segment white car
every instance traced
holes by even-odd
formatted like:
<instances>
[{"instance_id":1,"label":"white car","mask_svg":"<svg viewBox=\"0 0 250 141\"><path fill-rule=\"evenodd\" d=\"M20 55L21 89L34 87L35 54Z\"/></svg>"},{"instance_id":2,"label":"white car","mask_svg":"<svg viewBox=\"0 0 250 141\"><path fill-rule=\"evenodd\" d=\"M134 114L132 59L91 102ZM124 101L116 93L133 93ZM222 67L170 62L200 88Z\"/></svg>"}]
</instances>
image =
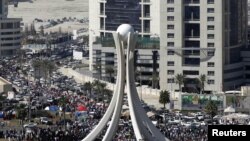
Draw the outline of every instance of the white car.
<instances>
[{"instance_id":1,"label":"white car","mask_svg":"<svg viewBox=\"0 0 250 141\"><path fill-rule=\"evenodd\" d=\"M23 127L26 128L32 128L37 126L37 124L35 123L27 123L29 124L24 124Z\"/></svg>"},{"instance_id":2,"label":"white car","mask_svg":"<svg viewBox=\"0 0 250 141\"><path fill-rule=\"evenodd\" d=\"M206 126L207 125L206 122L203 121L199 124L202 126Z\"/></svg>"},{"instance_id":3,"label":"white car","mask_svg":"<svg viewBox=\"0 0 250 141\"><path fill-rule=\"evenodd\" d=\"M52 121L48 118L46 117L40 117L40 120L42 124L47 124Z\"/></svg>"},{"instance_id":4,"label":"white car","mask_svg":"<svg viewBox=\"0 0 250 141\"><path fill-rule=\"evenodd\" d=\"M192 123L190 122L183 122L180 124L186 127L190 127Z\"/></svg>"},{"instance_id":5,"label":"white car","mask_svg":"<svg viewBox=\"0 0 250 141\"><path fill-rule=\"evenodd\" d=\"M204 116L202 115L198 115L196 116L198 120L203 120L204 118Z\"/></svg>"}]
</instances>

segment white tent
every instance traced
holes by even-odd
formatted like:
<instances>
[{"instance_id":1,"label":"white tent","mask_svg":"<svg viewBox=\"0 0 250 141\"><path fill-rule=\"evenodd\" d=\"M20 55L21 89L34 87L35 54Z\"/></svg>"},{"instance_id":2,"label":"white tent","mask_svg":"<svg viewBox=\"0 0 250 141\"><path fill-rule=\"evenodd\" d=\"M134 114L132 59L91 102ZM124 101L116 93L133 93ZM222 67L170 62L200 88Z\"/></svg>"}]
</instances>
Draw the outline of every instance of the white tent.
<instances>
[{"instance_id":1,"label":"white tent","mask_svg":"<svg viewBox=\"0 0 250 141\"><path fill-rule=\"evenodd\" d=\"M123 105L122 108L124 110L128 110L130 108L126 105Z\"/></svg>"},{"instance_id":2,"label":"white tent","mask_svg":"<svg viewBox=\"0 0 250 141\"><path fill-rule=\"evenodd\" d=\"M238 113L233 113L222 117L222 119L226 119L231 120L231 119L242 120L250 119L250 115Z\"/></svg>"},{"instance_id":3,"label":"white tent","mask_svg":"<svg viewBox=\"0 0 250 141\"><path fill-rule=\"evenodd\" d=\"M155 113L151 111L149 111L148 113L147 111L147 116L150 117L155 116Z\"/></svg>"},{"instance_id":4,"label":"white tent","mask_svg":"<svg viewBox=\"0 0 250 141\"><path fill-rule=\"evenodd\" d=\"M228 108L224 109L224 113L235 113L235 109L234 108L230 106L231 107L226 107Z\"/></svg>"}]
</instances>

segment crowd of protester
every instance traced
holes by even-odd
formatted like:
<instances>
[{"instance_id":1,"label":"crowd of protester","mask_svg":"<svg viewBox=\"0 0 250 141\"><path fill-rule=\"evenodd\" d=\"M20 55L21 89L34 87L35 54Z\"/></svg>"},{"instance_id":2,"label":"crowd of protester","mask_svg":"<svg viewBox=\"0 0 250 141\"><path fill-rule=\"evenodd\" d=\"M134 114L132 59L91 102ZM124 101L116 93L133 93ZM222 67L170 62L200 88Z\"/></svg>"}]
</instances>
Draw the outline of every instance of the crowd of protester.
<instances>
[{"instance_id":1,"label":"crowd of protester","mask_svg":"<svg viewBox=\"0 0 250 141\"><path fill-rule=\"evenodd\" d=\"M31 105L33 104L38 109L43 109L47 106L58 104L57 100L63 96L66 98L65 111L71 113L77 112L77 106L82 105L86 106L87 116L83 119L79 120L75 115L71 114L71 120L74 122L68 123L64 128L64 125L59 125L55 123L52 125L41 126L37 126L34 128L25 128L22 126L18 129L12 129L11 127L2 129L0 129L0 136L5 139L11 141L20 141L24 140L29 141L78 141L82 139L87 136L90 132L98 123L105 112L108 105L104 106L104 104L97 103L96 101L85 95L85 96L77 94L77 91L73 91L71 94L69 91L59 87L51 87L51 85L43 85L39 82L31 81L26 77L20 77L24 74L19 70L21 69L19 65L17 65L17 60L10 60L4 61L2 59L0 63L1 67L0 76L4 77L10 81L21 80L22 86L28 87L23 91L29 93L33 96L35 100L31 101ZM165 124L167 125L159 125L158 128L165 136L171 140L176 141L207 141L207 127L187 128L181 125ZM120 120L118 128L114 137L112 141L134 141L136 140L131 121L129 118L125 118ZM95 140L101 140L105 133L103 130L102 134ZM60 82L64 82L66 78L62 75ZM62 114L55 115L60 117L62 120ZM44 97L41 99L35 99L38 95L38 97ZM52 99L52 102L48 102L47 99ZM74 81L69 83L75 83ZM9 118L5 119L9 121Z\"/></svg>"}]
</instances>

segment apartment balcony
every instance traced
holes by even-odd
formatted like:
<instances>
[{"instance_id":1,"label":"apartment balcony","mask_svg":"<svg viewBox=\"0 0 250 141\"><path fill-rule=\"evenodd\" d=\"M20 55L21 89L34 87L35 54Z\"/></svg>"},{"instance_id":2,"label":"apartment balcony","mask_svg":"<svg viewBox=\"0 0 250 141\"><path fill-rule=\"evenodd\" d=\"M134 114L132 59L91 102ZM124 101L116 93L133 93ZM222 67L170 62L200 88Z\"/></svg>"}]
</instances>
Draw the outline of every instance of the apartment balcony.
<instances>
[{"instance_id":1,"label":"apartment balcony","mask_svg":"<svg viewBox=\"0 0 250 141\"><path fill-rule=\"evenodd\" d=\"M176 48L172 48L170 47L166 49L169 51L173 51L175 55L182 57L196 58L199 57L201 62L204 61L206 61L206 59L209 59L213 57L214 56L209 53L209 52L213 52L214 55L215 53L215 48L204 48L190 47Z\"/></svg>"},{"instance_id":2,"label":"apartment balcony","mask_svg":"<svg viewBox=\"0 0 250 141\"><path fill-rule=\"evenodd\" d=\"M152 64L153 62L153 60L136 60L137 63L144 64Z\"/></svg>"},{"instance_id":3,"label":"apartment balcony","mask_svg":"<svg viewBox=\"0 0 250 141\"><path fill-rule=\"evenodd\" d=\"M142 1L138 4L144 5L151 4L151 0L140 0Z\"/></svg>"},{"instance_id":4,"label":"apartment balcony","mask_svg":"<svg viewBox=\"0 0 250 141\"><path fill-rule=\"evenodd\" d=\"M144 13L142 17L139 18L142 20L150 20L151 18L150 13Z\"/></svg>"},{"instance_id":5,"label":"apartment balcony","mask_svg":"<svg viewBox=\"0 0 250 141\"><path fill-rule=\"evenodd\" d=\"M200 38L200 36L190 35L192 36L185 36L185 40L199 40Z\"/></svg>"},{"instance_id":6,"label":"apartment balcony","mask_svg":"<svg viewBox=\"0 0 250 141\"><path fill-rule=\"evenodd\" d=\"M141 67L137 67L137 69L136 70L140 72L153 72L153 68L149 68Z\"/></svg>"},{"instance_id":7,"label":"apartment balcony","mask_svg":"<svg viewBox=\"0 0 250 141\"><path fill-rule=\"evenodd\" d=\"M144 28L143 32L146 33L150 33L150 28Z\"/></svg>"},{"instance_id":8,"label":"apartment balcony","mask_svg":"<svg viewBox=\"0 0 250 141\"><path fill-rule=\"evenodd\" d=\"M187 5L195 5L200 4L200 0L184 0L184 4Z\"/></svg>"},{"instance_id":9,"label":"apartment balcony","mask_svg":"<svg viewBox=\"0 0 250 141\"><path fill-rule=\"evenodd\" d=\"M108 1L106 0L98 0L99 3L106 3Z\"/></svg>"},{"instance_id":10,"label":"apartment balcony","mask_svg":"<svg viewBox=\"0 0 250 141\"><path fill-rule=\"evenodd\" d=\"M103 12L105 11L101 11L99 15L101 17L106 17L105 13Z\"/></svg>"},{"instance_id":11,"label":"apartment balcony","mask_svg":"<svg viewBox=\"0 0 250 141\"><path fill-rule=\"evenodd\" d=\"M200 19L198 18L186 18L184 19L185 23L199 23L200 21Z\"/></svg>"}]
</instances>

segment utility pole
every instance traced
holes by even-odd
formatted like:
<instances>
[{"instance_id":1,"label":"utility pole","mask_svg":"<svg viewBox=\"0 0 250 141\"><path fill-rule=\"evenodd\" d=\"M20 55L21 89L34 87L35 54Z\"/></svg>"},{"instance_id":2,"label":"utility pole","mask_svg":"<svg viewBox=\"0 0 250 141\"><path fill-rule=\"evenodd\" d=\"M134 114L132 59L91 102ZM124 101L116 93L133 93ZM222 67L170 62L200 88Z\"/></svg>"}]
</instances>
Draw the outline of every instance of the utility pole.
<instances>
[{"instance_id":1,"label":"utility pole","mask_svg":"<svg viewBox=\"0 0 250 141\"><path fill-rule=\"evenodd\" d=\"M31 120L31 96L29 96L29 109L28 107L29 113L29 124Z\"/></svg>"},{"instance_id":2,"label":"utility pole","mask_svg":"<svg viewBox=\"0 0 250 141\"><path fill-rule=\"evenodd\" d=\"M141 98L141 102L142 100L142 70L140 65L140 81L141 93L141 97L140 95Z\"/></svg>"}]
</instances>

